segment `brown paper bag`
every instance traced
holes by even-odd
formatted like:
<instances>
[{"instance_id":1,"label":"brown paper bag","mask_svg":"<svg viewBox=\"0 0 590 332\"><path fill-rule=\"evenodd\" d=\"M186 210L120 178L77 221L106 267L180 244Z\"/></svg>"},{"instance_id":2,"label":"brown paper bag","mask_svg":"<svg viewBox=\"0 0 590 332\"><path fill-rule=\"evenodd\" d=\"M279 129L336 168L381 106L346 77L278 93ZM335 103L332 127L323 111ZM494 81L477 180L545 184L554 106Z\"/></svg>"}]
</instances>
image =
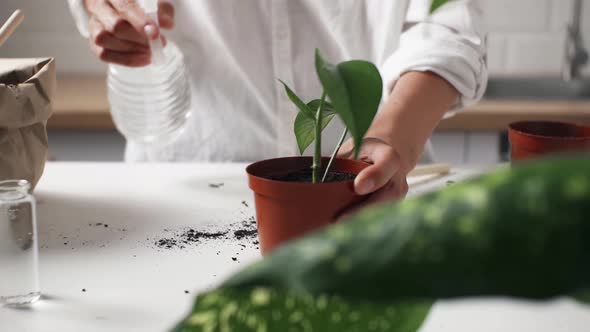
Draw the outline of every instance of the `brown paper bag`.
<instances>
[{"instance_id":1,"label":"brown paper bag","mask_svg":"<svg viewBox=\"0 0 590 332\"><path fill-rule=\"evenodd\" d=\"M11 179L27 179L34 188L42 174L47 156L48 140L47 141L46 123L51 114L51 107L56 85L55 66L54 59L47 58L43 59L0 59L0 181Z\"/></svg>"}]
</instances>

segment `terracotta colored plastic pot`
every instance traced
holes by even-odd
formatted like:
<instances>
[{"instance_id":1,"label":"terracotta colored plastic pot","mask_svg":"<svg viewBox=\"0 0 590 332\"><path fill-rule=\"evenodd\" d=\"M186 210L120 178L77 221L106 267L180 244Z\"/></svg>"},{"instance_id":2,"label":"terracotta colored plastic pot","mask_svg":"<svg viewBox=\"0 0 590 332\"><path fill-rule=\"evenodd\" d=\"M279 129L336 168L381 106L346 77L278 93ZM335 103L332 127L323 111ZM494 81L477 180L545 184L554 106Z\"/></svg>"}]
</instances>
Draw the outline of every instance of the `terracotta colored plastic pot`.
<instances>
[{"instance_id":1,"label":"terracotta colored plastic pot","mask_svg":"<svg viewBox=\"0 0 590 332\"><path fill-rule=\"evenodd\" d=\"M511 160L516 161L540 157L545 155L564 152L585 151L590 151L590 127L573 124L559 122L541 121L525 121L513 123L509 125L509 139L511 147Z\"/></svg>"},{"instance_id":2,"label":"terracotta colored plastic pot","mask_svg":"<svg viewBox=\"0 0 590 332\"><path fill-rule=\"evenodd\" d=\"M248 166L246 170L248 174L250 188L254 191L258 229L261 246L261 251L263 255L285 242L303 235L334 222L341 213L347 208L362 201L365 197L356 195L353 188L353 180L347 181L324 183L319 184L270 180L268 176L284 174L308 168L312 163L312 157L288 157L260 161ZM364 162L345 159L336 159L333 164L331 170L356 174L369 165ZM329 158L324 158L323 163L327 164Z\"/></svg>"}]
</instances>

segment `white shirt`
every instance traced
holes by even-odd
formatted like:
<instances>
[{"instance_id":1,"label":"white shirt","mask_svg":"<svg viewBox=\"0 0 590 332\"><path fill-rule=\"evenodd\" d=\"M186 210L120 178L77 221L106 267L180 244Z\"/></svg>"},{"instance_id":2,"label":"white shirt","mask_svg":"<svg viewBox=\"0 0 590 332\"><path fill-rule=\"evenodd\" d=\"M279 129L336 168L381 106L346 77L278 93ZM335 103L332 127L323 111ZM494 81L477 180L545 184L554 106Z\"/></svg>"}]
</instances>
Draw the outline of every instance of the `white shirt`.
<instances>
[{"instance_id":1,"label":"white shirt","mask_svg":"<svg viewBox=\"0 0 590 332\"><path fill-rule=\"evenodd\" d=\"M384 82L386 99L399 76L408 71L432 71L443 77L459 91L461 96L451 111L456 111L480 99L486 87L485 45L477 1L455 0L443 6L431 16L427 15L430 0L207 0L177 0L175 4L177 26L171 37L184 53L192 86L192 116L186 132L175 143L148 151L129 142L125 158L130 161L250 161L298 154L292 124L298 111L288 99L277 79L285 81L305 100L320 98L321 91L314 67L314 49L318 48L331 63L354 59L373 61L380 69ZM324 132L324 155L332 152L343 125L334 121ZM88 36L86 15L81 0L68 0L81 34ZM417 24L402 33L406 18L417 20Z\"/></svg>"}]
</instances>

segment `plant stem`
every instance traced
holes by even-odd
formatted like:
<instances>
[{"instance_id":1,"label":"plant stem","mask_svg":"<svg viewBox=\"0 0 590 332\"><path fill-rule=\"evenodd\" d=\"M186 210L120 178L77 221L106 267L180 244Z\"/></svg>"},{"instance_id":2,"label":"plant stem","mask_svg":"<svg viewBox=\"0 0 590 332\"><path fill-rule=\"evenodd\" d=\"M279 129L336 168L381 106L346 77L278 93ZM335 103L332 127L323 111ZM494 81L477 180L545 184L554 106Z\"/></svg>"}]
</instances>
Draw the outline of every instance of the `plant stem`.
<instances>
[{"instance_id":1,"label":"plant stem","mask_svg":"<svg viewBox=\"0 0 590 332\"><path fill-rule=\"evenodd\" d=\"M323 92L318 108L316 112L315 131L315 147L313 160L312 171L312 183L318 183L320 179L320 175L322 159L321 145L322 123L322 113L326 96L326 92Z\"/></svg>"},{"instance_id":2,"label":"plant stem","mask_svg":"<svg viewBox=\"0 0 590 332\"><path fill-rule=\"evenodd\" d=\"M333 152L326 168L321 182L324 182L328 174L334 159L335 159L337 153L341 147L348 133L348 128L345 127L345 128L336 147Z\"/></svg>"}]
</instances>

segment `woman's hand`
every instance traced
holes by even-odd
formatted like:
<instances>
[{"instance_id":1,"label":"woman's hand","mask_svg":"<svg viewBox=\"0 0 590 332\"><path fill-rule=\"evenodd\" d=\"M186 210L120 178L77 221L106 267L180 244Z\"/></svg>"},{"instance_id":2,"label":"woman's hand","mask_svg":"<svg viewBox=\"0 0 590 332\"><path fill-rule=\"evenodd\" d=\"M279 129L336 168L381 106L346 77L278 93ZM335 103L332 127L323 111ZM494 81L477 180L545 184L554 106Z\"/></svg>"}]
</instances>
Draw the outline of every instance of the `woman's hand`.
<instances>
[{"instance_id":1,"label":"woman's hand","mask_svg":"<svg viewBox=\"0 0 590 332\"><path fill-rule=\"evenodd\" d=\"M153 39L160 38L160 32L154 23L149 19L136 0L85 0L85 4L89 17L89 25L91 50L104 62L134 67L141 67L149 64L151 60L148 38ZM159 23L161 28L171 30L174 26L174 7L170 0L159 0Z\"/></svg>"},{"instance_id":2,"label":"woman's hand","mask_svg":"<svg viewBox=\"0 0 590 332\"><path fill-rule=\"evenodd\" d=\"M357 194L362 195L370 194L369 198L359 206L353 207L347 214L365 205L386 200L393 200L405 197L408 191L407 175L416 165L421 156L424 146L438 123L456 100L459 95L456 89L445 80L433 73L427 72L408 72L399 79L388 99L370 127L360 151L359 159L366 161L372 164L357 175L354 184L354 188ZM340 148L340 157L352 158L353 141L349 140Z\"/></svg>"},{"instance_id":3,"label":"woman's hand","mask_svg":"<svg viewBox=\"0 0 590 332\"><path fill-rule=\"evenodd\" d=\"M365 138L359 154L359 159L372 164L357 175L354 184L355 192L359 195L371 194L369 198L363 204L372 204L378 202L389 200L393 200L405 197L408 191L408 185L406 179L407 175L411 169L409 164L403 160L399 153L389 144L378 138ZM344 158L352 158L353 154L353 140L349 140L340 148L339 157Z\"/></svg>"}]
</instances>

